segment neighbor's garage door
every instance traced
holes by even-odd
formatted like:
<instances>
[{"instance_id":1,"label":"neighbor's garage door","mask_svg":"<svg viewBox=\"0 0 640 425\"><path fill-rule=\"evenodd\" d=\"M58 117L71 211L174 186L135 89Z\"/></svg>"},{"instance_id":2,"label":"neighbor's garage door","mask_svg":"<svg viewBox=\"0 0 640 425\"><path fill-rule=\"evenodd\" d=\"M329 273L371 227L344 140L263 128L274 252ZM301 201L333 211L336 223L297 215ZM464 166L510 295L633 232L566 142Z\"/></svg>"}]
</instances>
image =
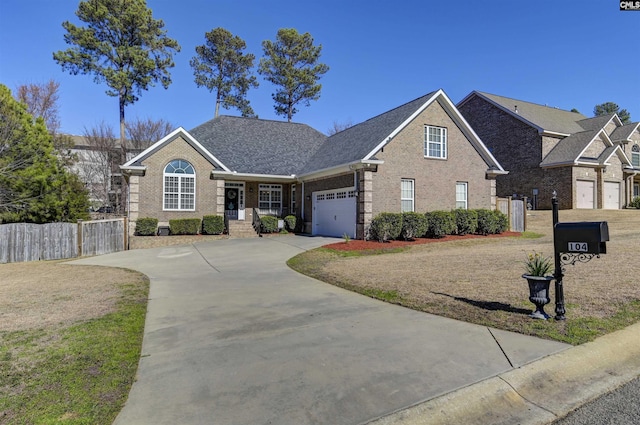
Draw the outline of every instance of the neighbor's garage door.
<instances>
[{"instance_id":1,"label":"neighbor's garage door","mask_svg":"<svg viewBox=\"0 0 640 425\"><path fill-rule=\"evenodd\" d=\"M593 209L594 207L594 181L589 181L577 180L576 185L577 203L576 208Z\"/></svg>"},{"instance_id":2,"label":"neighbor's garage door","mask_svg":"<svg viewBox=\"0 0 640 425\"><path fill-rule=\"evenodd\" d=\"M313 192L313 234L318 235L342 237L346 234L351 238L355 238L356 224L356 197L353 188L343 188L334 190L317 192Z\"/></svg>"},{"instance_id":3,"label":"neighbor's garage door","mask_svg":"<svg viewBox=\"0 0 640 425\"><path fill-rule=\"evenodd\" d=\"M604 182L604 209L620 209L620 182Z\"/></svg>"}]
</instances>

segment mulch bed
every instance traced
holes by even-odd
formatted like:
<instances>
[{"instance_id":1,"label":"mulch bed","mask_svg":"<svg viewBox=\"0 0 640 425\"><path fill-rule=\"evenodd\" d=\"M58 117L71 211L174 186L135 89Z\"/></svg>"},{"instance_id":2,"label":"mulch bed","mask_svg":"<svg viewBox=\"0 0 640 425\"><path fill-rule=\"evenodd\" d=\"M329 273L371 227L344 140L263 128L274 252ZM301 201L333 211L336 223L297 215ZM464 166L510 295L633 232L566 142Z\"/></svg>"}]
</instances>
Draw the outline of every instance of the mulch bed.
<instances>
[{"instance_id":1,"label":"mulch bed","mask_svg":"<svg viewBox=\"0 0 640 425\"><path fill-rule=\"evenodd\" d=\"M338 251L355 251L378 250L383 250L430 243L434 243L472 239L481 238L512 237L522 236L520 232L504 232L500 234L485 235L448 235L442 238L435 239L433 238L418 238L412 241L402 241L396 240L384 242L359 240L351 240L348 242L339 242L326 245L322 247Z\"/></svg>"}]
</instances>

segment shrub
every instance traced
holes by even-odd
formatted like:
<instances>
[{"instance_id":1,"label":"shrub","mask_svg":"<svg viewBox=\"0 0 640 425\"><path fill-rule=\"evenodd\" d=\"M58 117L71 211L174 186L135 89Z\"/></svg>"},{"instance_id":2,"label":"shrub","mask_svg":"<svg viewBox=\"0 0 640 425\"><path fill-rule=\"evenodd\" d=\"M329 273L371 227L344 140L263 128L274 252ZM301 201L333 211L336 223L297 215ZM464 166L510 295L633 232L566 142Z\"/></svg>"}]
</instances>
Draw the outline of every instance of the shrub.
<instances>
[{"instance_id":1,"label":"shrub","mask_svg":"<svg viewBox=\"0 0 640 425\"><path fill-rule=\"evenodd\" d=\"M478 226L477 233L484 235L502 233L508 229L508 217L500 211L493 211L485 209L477 209L478 219Z\"/></svg>"},{"instance_id":2,"label":"shrub","mask_svg":"<svg viewBox=\"0 0 640 425\"><path fill-rule=\"evenodd\" d=\"M402 213L381 213L373 219L369 229L371 238L383 242L390 240L397 239L400 235L402 231Z\"/></svg>"},{"instance_id":3,"label":"shrub","mask_svg":"<svg viewBox=\"0 0 640 425\"><path fill-rule=\"evenodd\" d=\"M496 219L497 225L497 229L496 233L499 234L504 232L508 230L509 228L509 219L507 215L498 210L494 210L493 213Z\"/></svg>"},{"instance_id":4,"label":"shrub","mask_svg":"<svg viewBox=\"0 0 640 425\"><path fill-rule=\"evenodd\" d=\"M294 232L296 228L296 224L297 220L295 216L291 215L287 215L284 219L286 228L286 230Z\"/></svg>"},{"instance_id":5,"label":"shrub","mask_svg":"<svg viewBox=\"0 0 640 425\"><path fill-rule=\"evenodd\" d=\"M201 226L201 219L197 218L190 218L188 219L177 219L169 220L170 232L173 235L197 235Z\"/></svg>"},{"instance_id":6,"label":"shrub","mask_svg":"<svg viewBox=\"0 0 640 425\"><path fill-rule=\"evenodd\" d=\"M456 233L459 235L473 234L476 232L478 225L478 213L474 210L456 209L453 211L454 215L456 224Z\"/></svg>"},{"instance_id":7,"label":"shrub","mask_svg":"<svg viewBox=\"0 0 640 425\"><path fill-rule=\"evenodd\" d=\"M629 207L632 208L640 209L640 197L636 197L629 203Z\"/></svg>"},{"instance_id":8,"label":"shrub","mask_svg":"<svg viewBox=\"0 0 640 425\"><path fill-rule=\"evenodd\" d=\"M271 216L262 216L264 217L260 217L261 227L261 232L264 233L277 233L278 231L278 221L277 217Z\"/></svg>"},{"instance_id":9,"label":"shrub","mask_svg":"<svg viewBox=\"0 0 640 425\"><path fill-rule=\"evenodd\" d=\"M455 219L453 213L446 211L434 211L426 213L428 225L426 236L430 238L440 238L455 233Z\"/></svg>"},{"instance_id":10,"label":"shrub","mask_svg":"<svg viewBox=\"0 0 640 425\"><path fill-rule=\"evenodd\" d=\"M224 222L224 217L216 215L208 215L203 217L202 224L202 233L206 235L218 235L223 233L225 229Z\"/></svg>"},{"instance_id":11,"label":"shrub","mask_svg":"<svg viewBox=\"0 0 640 425\"><path fill-rule=\"evenodd\" d=\"M428 226L427 219L425 215L414 212L406 212L402 214L402 230L401 235L403 239L408 240L412 240L415 238L424 236L427 230Z\"/></svg>"},{"instance_id":12,"label":"shrub","mask_svg":"<svg viewBox=\"0 0 640 425\"><path fill-rule=\"evenodd\" d=\"M152 236L156 235L158 222L158 219L154 218L146 217L137 219L135 229L135 234L139 236Z\"/></svg>"}]
</instances>

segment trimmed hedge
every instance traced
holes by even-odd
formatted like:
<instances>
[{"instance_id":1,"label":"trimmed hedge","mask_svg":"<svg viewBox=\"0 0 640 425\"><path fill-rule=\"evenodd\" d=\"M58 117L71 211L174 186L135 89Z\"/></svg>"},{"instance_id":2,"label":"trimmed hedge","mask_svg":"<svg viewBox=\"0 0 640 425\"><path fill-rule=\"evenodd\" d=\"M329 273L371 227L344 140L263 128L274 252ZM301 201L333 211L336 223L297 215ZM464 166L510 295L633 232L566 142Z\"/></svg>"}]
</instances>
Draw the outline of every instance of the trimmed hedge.
<instances>
[{"instance_id":1,"label":"trimmed hedge","mask_svg":"<svg viewBox=\"0 0 640 425\"><path fill-rule=\"evenodd\" d=\"M224 221L224 217L216 215L207 215L203 217L202 224L202 234L207 235L218 235L223 233L225 229Z\"/></svg>"},{"instance_id":2,"label":"trimmed hedge","mask_svg":"<svg viewBox=\"0 0 640 425\"><path fill-rule=\"evenodd\" d=\"M478 227L478 214L476 210L456 209L453 212L455 220L456 226L456 233L459 235L474 234Z\"/></svg>"},{"instance_id":3,"label":"trimmed hedge","mask_svg":"<svg viewBox=\"0 0 640 425\"><path fill-rule=\"evenodd\" d=\"M201 219L197 218L189 218L187 219L177 219L169 220L170 232L173 235L197 235L201 227Z\"/></svg>"},{"instance_id":4,"label":"trimmed hedge","mask_svg":"<svg viewBox=\"0 0 640 425\"><path fill-rule=\"evenodd\" d=\"M264 217L260 217L261 227L261 232L264 233L277 233L278 231L278 218L273 216L262 216Z\"/></svg>"},{"instance_id":5,"label":"trimmed hedge","mask_svg":"<svg viewBox=\"0 0 640 425\"><path fill-rule=\"evenodd\" d=\"M296 224L297 220L295 216L293 215L286 215L288 216L284 217L284 221L286 226L286 230L293 232L296 230Z\"/></svg>"},{"instance_id":6,"label":"trimmed hedge","mask_svg":"<svg viewBox=\"0 0 640 425\"><path fill-rule=\"evenodd\" d=\"M397 239L401 235L402 229L402 213L380 213L371 221L370 230L370 237L381 242Z\"/></svg>"},{"instance_id":7,"label":"trimmed hedge","mask_svg":"<svg viewBox=\"0 0 640 425\"><path fill-rule=\"evenodd\" d=\"M447 235L454 234L456 229L456 222L453 213L448 211L433 211L426 214L428 225L426 236L430 238L441 238Z\"/></svg>"},{"instance_id":8,"label":"trimmed hedge","mask_svg":"<svg viewBox=\"0 0 640 425\"><path fill-rule=\"evenodd\" d=\"M155 236L157 231L158 219L149 217L144 217L146 218L141 218L137 219L135 229L135 235L142 236Z\"/></svg>"},{"instance_id":9,"label":"trimmed hedge","mask_svg":"<svg viewBox=\"0 0 640 425\"><path fill-rule=\"evenodd\" d=\"M477 210L478 216L478 226L477 233L483 235L502 233L508 229L508 217L500 211L495 210L495 211L484 209Z\"/></svg>"},{"instance_id":10,"label":"trimmed hedge","mask_svg":"<svg viewBox=\"0 0 640 425\"><path fill-rule=\"evenodd\" d=\"M629 203L629 207L632 208L640 209L640 197L636 197Z\"/></svg>"},{"instance_id":11,"label":"trimmed hedge","mask_svg":"<svg viewBox=\"0 0 640 425\"><path fill-rule=\"evenodd\" d=\"M406 240L412 240L424 236L428 228L428 224L427 217L423 214L418 213L414 212L403 212L402 215L402 228L401 237Z\"/></svg>"}]
</instances>

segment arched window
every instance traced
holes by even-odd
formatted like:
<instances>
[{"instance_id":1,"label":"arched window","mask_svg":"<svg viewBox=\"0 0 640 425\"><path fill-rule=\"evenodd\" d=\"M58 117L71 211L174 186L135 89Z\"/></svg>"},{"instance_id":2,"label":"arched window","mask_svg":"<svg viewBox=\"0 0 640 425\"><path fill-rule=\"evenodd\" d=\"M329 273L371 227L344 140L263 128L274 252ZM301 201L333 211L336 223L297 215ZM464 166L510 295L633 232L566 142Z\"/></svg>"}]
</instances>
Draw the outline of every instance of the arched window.
<instances>
[{"instance_id":1,"label":"arched window","mask_svg":"<svg viewBox=\"0 0 640 425\"><path fill-rule=\"evenodd\" d=\"M164 182L163 195L163 210L184 210L191 211L195 210L195 171L192 165L187 161L178 159L172 161L165 167L163 177Z\"/></svg>"},{"instance_id":2,"label":"arched window","mask_svg":"<svg viewBox=\"0 0 640 425\"><path fill-rule=\"evenodd\" d=\"M632 165L637 168L640 168L640 147L638 144L634 144L632 148Z\"/></svg>"}]
</instances>

